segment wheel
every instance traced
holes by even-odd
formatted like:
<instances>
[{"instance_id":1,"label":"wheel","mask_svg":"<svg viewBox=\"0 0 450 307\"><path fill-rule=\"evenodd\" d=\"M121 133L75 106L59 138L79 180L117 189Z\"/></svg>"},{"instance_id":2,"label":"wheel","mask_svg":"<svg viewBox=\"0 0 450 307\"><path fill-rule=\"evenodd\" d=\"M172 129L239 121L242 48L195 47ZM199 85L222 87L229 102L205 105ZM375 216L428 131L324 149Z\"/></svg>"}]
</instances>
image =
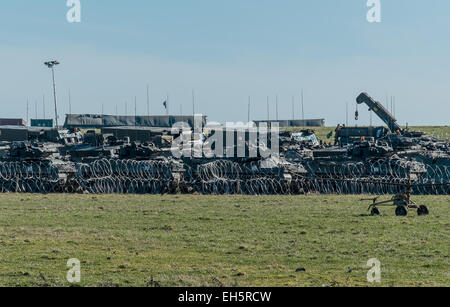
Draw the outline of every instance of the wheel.
<instances>
[{"instance_id":1,"label":"wheel","mask_svg":"<svg viewBox=\"0 0 450 307\"><path fill-rule=\"evenodd\" d=\"M396 207L395 212L396 216L406 216L408 213L408 208L406 206L402 205L398 206L397 205L397 209Z\"/></svg>"},{"instance_id":2,"label":"wheel","mask_svg":"<svg viewBox=\"0 0 450 307\"><path fill-rule=\"evenodd\" d=\"M418 215L420 216L427 215L429 214L429 210L428 207L424 205L420 205L417 211Z\"/></svg>"},{"instance_id":3,"label":"wheel","mask_svg":"<svg viewBox=\"0 0 450 307\"><path fill-rule=\"evenodd\" d=\"M372 216L379 215L380 215L380 212L378 208L374 207L371 209L371 214Z\"/></svg>"}]
</instances>

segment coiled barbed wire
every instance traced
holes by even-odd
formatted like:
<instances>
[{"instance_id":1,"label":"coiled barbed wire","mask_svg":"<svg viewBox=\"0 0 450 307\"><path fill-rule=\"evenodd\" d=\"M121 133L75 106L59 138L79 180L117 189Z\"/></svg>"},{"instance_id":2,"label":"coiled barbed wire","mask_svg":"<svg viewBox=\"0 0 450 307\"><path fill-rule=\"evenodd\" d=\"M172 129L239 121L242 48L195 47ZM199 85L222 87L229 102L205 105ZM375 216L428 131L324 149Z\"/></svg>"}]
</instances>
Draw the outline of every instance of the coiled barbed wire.
<instances>
[{"instance_id":1,"label":"coiled barbed wire","mask_svg":"<svg viewBox=\"0 0 450 307\"><path fill-rule=\"evenodd\" d=\"M48 161L32 162L0 162L0 192L37 193L145 194L190 193L213 194L276 195L295 195L309 193L334 194L392 194L404 191L409 185L413 194L420 195L450 195L450 167L445 165L429 164L397 159L381 159L362 162L346 161L348 162L311 161L300 164L279 165L273 168L266 168L258 161L240 163L228 160L217 160L197 165L183 164L175 160L165 159L139 161L135 160L100 159L90 163L76 163L68 170ZM304 167L304 171L294 171L287 166L300 167Z\"/></svg>"}]
</instances>

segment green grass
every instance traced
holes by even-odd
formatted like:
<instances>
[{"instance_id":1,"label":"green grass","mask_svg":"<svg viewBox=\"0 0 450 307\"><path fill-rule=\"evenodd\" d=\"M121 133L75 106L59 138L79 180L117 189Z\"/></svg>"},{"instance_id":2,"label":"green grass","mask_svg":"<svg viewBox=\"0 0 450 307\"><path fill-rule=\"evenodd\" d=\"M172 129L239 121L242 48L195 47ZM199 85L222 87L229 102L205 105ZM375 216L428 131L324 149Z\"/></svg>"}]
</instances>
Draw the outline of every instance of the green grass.
<instances>
[{"instance_id":1,"label":"green grass","mask_svg":"<svg viewBox=\"0 0 450 307\"><path fill-rule=\"evenodd\" d=\"M423 126L419 127L409 127L409 131L419 131L426 132L428 135L436 137L444 140L450 138L450 126ZM326 142L334 142L334 133L336 127L308 127L304 128L298 127L293 127L289 128L279 128L285 130L296 131L304 129L311 129L315 131L318 138ZM327 136L331 132L333 132L332 138L328 139Z\"/></svg>"},{"instance_id":2,"label":"green grass","mask_svg":"<svg viewBox=\"0 0 450 307\"><path fill-rule=\"evenodd\" d=\"M404 218L395 217L393 207L381 208L382 216L374 217L368 215L366 202L360 203L361 196L272 196L262 197L189 195L185 196L59 195L28 195L2 194L0 200L0 286L70 286L65 279L67 270L66 263L69 258L78 258L81 262L81 286L320 286L372 286L367 281L367 260L378 257L382 265L382 286L450 286L450 197L415 197L416 201L430 205L431 215L419 218L415 212ZM305 268L304 272L296 272L296 268Z\"/></svg>"}]
</instances>

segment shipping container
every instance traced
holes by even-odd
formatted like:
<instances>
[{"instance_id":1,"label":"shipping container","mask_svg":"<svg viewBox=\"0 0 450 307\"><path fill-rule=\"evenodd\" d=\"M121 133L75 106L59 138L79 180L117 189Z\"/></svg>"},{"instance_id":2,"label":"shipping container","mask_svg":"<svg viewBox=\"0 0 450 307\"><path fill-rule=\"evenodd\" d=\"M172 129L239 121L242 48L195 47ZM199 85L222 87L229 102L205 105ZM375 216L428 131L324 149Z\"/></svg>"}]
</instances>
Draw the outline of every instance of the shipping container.
<instances>
[{"instance_id":1,"label":"shipping container","mask_svg":"<svg viewBox=\"0 0 450 307\"><path fill-rule=\"evenodd\" d=\"M31 127L43 127L52 128L54 125L53 119L31 119Z\"/></svg>"},{"instance_id":2,"label":"shipping container","mask_svg":"<svg viewBox=\"0 0 450 307\"><path fill-rule=\"evenodd\" d=\"M0 126L26 126L26 122L22 119L4 118L0 118Z\"/></svg>"}]
</instances>

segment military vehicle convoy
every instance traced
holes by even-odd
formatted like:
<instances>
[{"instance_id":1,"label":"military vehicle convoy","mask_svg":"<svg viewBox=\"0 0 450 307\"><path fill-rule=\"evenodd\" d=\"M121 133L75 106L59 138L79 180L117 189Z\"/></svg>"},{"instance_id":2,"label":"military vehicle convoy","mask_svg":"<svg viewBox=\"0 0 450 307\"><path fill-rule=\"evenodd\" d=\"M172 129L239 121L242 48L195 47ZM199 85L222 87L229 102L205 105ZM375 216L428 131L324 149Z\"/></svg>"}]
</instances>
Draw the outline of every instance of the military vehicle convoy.
<instances>
[{"instance_id":1,"label":"military vehicle convoy","mask_svg":"<svg viewBox=\"0 0 450 307\"><path fill-rule=\"evenodd\" d=\"M216 142L211 146L210 130L200 128L200 132L187 134L193 146L193 155L177 157L173 154L174 147L181 146L175 141L184 135L187 126L195 125L193 118L150 118L134 119L135 126L129 126L134 121L129 117L108 117L108 125L102 126L106 121L99 116L89 116L89 120L99 125L90 129L76 124L89 122L79 116L69 116L64 129L37 127L0 127L0 192L53 193L192 193L219 194L294 194L317 193L358 194L385 194L404 195L408 190L410 194L450 194L450 146L448 140L439 140L423 134L402 129L386 108L363 92L356 100L358 104L365 104L383 120L387 127L356 128L352 127L337 127L335 146L325 145L316 138L313 130L306 130L294 132L281 131L275 142L279 143L279 151L268 156L264 154L274 141L271 137L262 138L259 134L256 141L251 141L251 130L232 132L245 145L240 158L213 153L214 146L223 146L224 152L235 153L239 151L237 142ZM182 129L171 129L169 125L178 120L186 124ZM144 125L162 121L166 127L149 127ZM207 121L204 116L201 121L202 128ZM128 126L113 126L122 122ZM208 145L211 151L203 150ZM194 153L196 147L201 149Z\"/></svg>"}]
</instances>

